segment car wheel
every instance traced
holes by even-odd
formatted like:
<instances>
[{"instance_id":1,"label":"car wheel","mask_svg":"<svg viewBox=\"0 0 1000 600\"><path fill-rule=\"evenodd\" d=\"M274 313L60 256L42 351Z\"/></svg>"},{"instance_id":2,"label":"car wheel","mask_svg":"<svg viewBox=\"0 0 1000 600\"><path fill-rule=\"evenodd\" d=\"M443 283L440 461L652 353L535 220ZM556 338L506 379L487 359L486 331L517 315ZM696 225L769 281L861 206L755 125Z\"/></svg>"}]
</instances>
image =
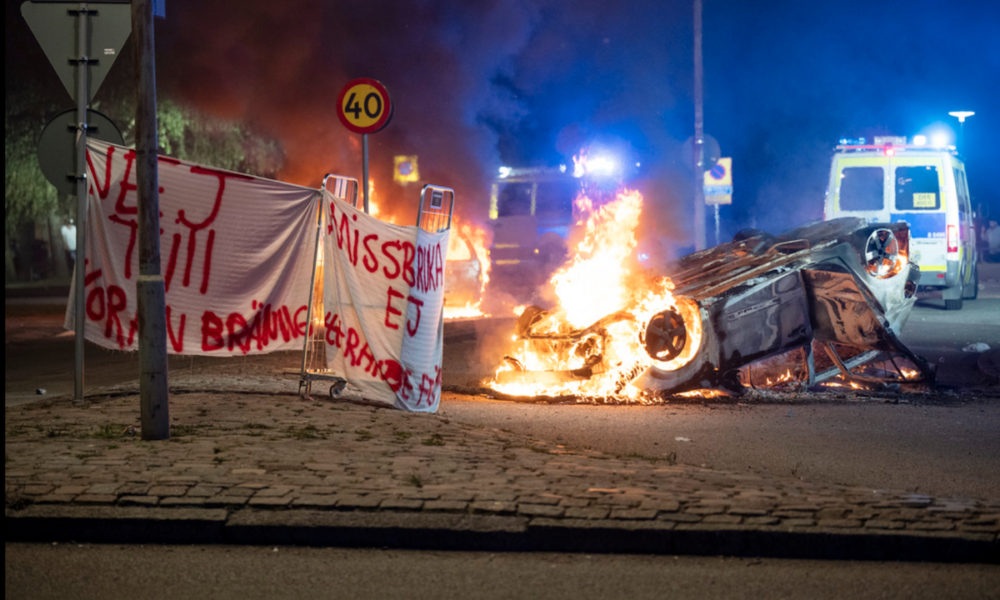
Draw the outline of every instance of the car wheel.
<instances>
[{"instance_id":1,"label":"car wheel","mask_svg":"<svg viewBox=\"0 0 1000 600\"><path fill-rule=\"evenodd\" d=\"M963 306L963 301L961 298L959 299L950 300L946 299L945 302L945 309L950 311L955 310L961 310Z\"/></svg>"}]
</instances>

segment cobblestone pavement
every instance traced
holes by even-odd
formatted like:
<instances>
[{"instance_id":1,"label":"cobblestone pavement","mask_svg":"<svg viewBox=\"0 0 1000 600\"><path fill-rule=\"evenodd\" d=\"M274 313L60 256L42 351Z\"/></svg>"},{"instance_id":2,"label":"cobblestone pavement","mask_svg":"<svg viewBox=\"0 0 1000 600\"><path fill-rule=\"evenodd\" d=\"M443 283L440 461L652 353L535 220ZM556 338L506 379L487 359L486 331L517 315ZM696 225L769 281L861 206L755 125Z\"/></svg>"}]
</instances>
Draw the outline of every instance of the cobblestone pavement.
<instances>
[{"instance_id":1,"label":"cobblestone pavement","mask_svg":"<svg viewBox=\"0 0 1000 600\"><path fill-rule=\"evenodd\" d=\"M704 469L636 455L620 456L551 444L507 432L451 422L440 415L411 414L354 402L301 399L289 393L296 381L274 381L275 389L253 394L222 390L173 394L170 400L171 440L154 442L140 440L138 397L126 391L93 399L81 408L66 400L52 400L5 409L5 481L8 524L27 508L118 507L226 509L227 514L251 511L345 511L370 513L487 515L517 517L522 524L568 528L617 528L668 531L725 531L908 536L925 540L962 540L978 545L979 559L996 560L1000 527L1000 499L937 498L907 493L819 484Z\"/></svg>"}]
</instances>

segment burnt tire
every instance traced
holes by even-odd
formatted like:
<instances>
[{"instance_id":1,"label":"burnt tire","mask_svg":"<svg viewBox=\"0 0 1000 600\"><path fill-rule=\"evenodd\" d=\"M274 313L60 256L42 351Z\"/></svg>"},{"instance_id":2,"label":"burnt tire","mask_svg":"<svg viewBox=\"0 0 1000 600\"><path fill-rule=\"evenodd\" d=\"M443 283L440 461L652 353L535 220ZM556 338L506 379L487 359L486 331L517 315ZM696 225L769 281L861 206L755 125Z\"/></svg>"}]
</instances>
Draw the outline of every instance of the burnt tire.
<instances>
[{"instance_id":1,"label":"burnt tire","mask_svg":"<svg viewBox=\"0 0 1000 600\"><path fill-rule=\"evenodd\" d=\"M654 315L650 320L646 328L643 342L648 355L652 358L659 361L669 361L678 357L685 346L687 341L687 332L683 317L674 310L670 309Z\"/></svg>"}]
</instances>

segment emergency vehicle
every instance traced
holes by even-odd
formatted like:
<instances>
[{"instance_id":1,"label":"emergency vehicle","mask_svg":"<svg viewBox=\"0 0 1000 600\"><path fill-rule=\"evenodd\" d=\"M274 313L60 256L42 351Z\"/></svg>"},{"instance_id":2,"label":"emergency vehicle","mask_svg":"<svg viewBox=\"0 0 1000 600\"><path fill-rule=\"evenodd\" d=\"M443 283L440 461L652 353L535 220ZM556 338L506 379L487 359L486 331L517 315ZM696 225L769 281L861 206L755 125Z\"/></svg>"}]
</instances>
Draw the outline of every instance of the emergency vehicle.
<instances>
[{"instance_id":1,"label":"emergency vehicle","mask_svg":"<svg viewBox=\"0 0 1000 600\"><path fill-rule=\"evenodd\" d=\"M866 144L865 138L840 140L833 157L824 208L824 220L848 216L863 217L870 223L906 222L909 227L908 259L920 266L919 284L922 288L942 290L946 310L960 310L964 301L977 298L978 282L976 236L964 163L952 146L927 144L923 136L918 136L908 144L906 137L875 137L874 144Z\"/></svg>"},{"instance_id":2,"label":"emergency vehicle","mask_svg":"<svg viewBox=\"0 0 1000 600\"><path fill-rule=\"evenodd\" d=\"M493 231L492 245L490 249L491 271L493 277L520 281L524 285L532 286L540 283L551 269L561 263L567 251L566 242L574 222L574 200L581 191L581 182L564 168L502 168L498 179L491 186L489 217Z\"/></svg>"}]
</instances>

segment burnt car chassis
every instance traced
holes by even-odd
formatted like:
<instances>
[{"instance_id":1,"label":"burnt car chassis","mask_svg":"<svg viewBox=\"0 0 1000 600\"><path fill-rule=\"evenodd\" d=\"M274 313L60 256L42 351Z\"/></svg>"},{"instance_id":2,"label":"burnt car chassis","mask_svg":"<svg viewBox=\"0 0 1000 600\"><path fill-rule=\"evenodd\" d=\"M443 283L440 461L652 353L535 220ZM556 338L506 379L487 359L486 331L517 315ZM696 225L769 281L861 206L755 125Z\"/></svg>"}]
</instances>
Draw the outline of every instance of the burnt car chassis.
<instances>
[{"instance_id":1,"label":"burnt car chassis","mask_svg":"<svg viewBox=\"0 0 1000 600\"><path fill-rule=\"evenodd\" d=\"M714 389L729 393L742 393L748 365L800 349L802 384L809 387L840 374L845 381L863 384L933 383L934 373L926 361L909 350L897 337L912 310L920 268L907 260L908 230L906 223L870 224L859 218L843 218L789 230L776 237L754 229L739 233L734 241L683 257L671 269L677 304L654 315L640 332L640 341L652 360L650 365L618 372L617 391L630 383L648 395L666 395L701 389ZM568 371L526 371L514 358L506 357L511 370L498 374L498 382L557 382L587 379L609 370L607 326L617 321L636 318L628 311L615 312L584 329L554 333L545 324L549 316L542 308L529 307L518 322L515 333L517 339L559 351L559 345L571 345L584 366ZM895 365L895 372L862 375L854 369L877 359ZM813 343L824 350L833 367L816 373ZM696 337L689 333L701 329L697 348L687 348L688 359L678 367L676 360ZM904 376L901 362L919 374Z\"/></svg>"}]
</instances>

